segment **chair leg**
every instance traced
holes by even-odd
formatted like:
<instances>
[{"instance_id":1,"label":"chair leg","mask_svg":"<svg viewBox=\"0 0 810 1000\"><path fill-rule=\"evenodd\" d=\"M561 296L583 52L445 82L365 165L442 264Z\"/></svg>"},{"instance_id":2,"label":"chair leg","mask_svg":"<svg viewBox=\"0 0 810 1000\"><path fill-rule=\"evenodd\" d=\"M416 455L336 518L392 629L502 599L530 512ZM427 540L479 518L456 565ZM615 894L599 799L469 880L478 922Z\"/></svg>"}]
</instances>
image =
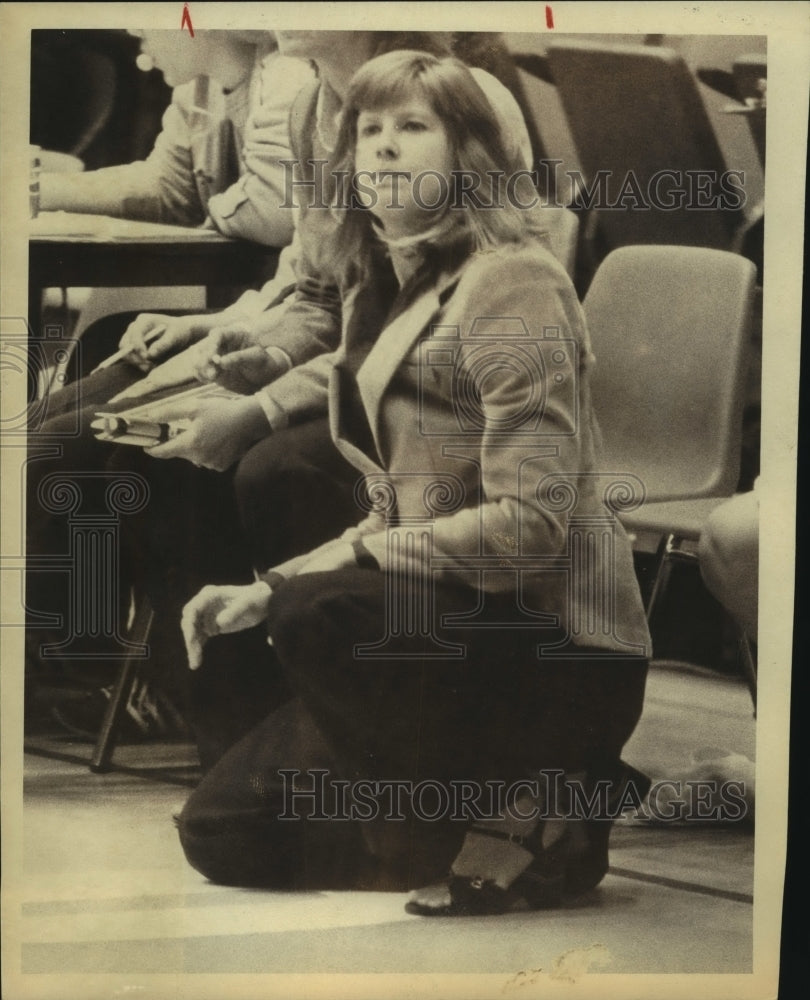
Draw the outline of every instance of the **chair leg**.
<instances>
[{"instance_id":1,"label":"chair leg","mask_svg":"<svg viewBox=\"0 0 810 1000\"><path fill-rule=\"evenodd\" d=\"M137 676L141 658L131 654L124 661L119 670L114 689L105 713L89 767L93 773L106 773L111 769L110 764L118 739L121 718L134 681ZM154 615L154 611L147 597L137 602L131 633L132 642L143 644L148 640Z\"/></svg>"},{"instance_id":2,"label":"chair leg","mask_svg":"<svg viewBox=\"0 0 810 1000\"><path fill-rule=\"evenodd\" d=\"M698 562L697 555L680 547L681 538L671 533L661 543L653 586L647 603L646 614L648 624L652 625L654 614L665 595L671 576L674 561L689 562ZM751 696L755 717L757 702L757 666L751 642L746 633L741 632L738 653L743 675Z\"/></svg>"},{"instance_id":3,"label":"chair leg","mask_svg":"<svg viewBox=\"0 0 810 1000\"><path fill-rule=\"evenodd\" d=\"M650 625L662 595L666 589L671 571L667 557L667 550L668 538L663 538L659 545L655 567L655 574L645 610L647 621Z\"/></svg>"},{"instance_id":4,"label":"chair leg","mask_svg":"<svg viewBox=\"0 0 810 1000\"><path fill-rule=\"evenodd\" d=\"M654 616L667 591L671 577L673 567L676 562L687 563L697 563L697 554L681 547L684 538L674 534L669 534L662 541L659 550L654 580L646 608L646 614L648 625L652 624Z\"/></svg>"}]
</instances>

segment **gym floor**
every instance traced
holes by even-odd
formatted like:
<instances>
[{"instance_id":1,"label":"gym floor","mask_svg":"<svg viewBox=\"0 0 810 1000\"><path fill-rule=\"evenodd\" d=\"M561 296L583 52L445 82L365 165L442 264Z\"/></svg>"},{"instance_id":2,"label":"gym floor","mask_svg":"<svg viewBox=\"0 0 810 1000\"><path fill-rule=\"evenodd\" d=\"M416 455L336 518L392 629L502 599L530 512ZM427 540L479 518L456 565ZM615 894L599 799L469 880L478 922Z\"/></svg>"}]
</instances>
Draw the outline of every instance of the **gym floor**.
<instances>
[{"instance_id":1,"label":"gym floor","mask_svg":"<svg viewBox=\"0 0 810 1000\"><path fill-rule=\"evenodd\" d=\"M53 989L73 974L114 975L145 996L175 995L144 991L151 975L309 973L487 973L516 988L543 974L562 981L614 973L750 974L752 967L754 839L750 821L654 824L629 812L615 827L611 844L611 871L601 885L586 897L557 911L516 913L501 917L429 920L405 914L401 894L318 892L294 894L232 889L212 885L186 865L171 819L196 779L197 768L191 744L154 742L118 747L110 774L92 774L87 766L91 748L64 735L45 731L27 736L24 760L24 817L18 935L22 976L42 985L43 995L70 997ZM754 723L749 692L737 677L660 661L651 668L644 715L623 757L656 779L685 776L707 745L754 760Z\"/></svg>"}]
</instances>

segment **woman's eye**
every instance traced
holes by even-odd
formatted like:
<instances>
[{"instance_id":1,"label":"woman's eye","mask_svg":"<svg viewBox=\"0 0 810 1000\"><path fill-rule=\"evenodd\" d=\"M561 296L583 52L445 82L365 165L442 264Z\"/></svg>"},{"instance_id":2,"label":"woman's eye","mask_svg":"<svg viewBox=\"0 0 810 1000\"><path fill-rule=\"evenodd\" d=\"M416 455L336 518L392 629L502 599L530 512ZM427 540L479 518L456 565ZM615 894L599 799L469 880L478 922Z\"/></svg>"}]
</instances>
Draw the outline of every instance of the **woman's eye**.
<instances>
[{"instance_id":1,"label":"woman's eye","mask_svg":"<svg viewBox=\"0 0 810 1000\"><path fill-rule=\"evenodd\" d=\"M416 120L409 120L403 124L402 129L406 131L417 132L424 131L426 127L423 122Z\"/></svg>"},{"instance_id":2,"label":"woman's eye","mask_svg":"<svg viewBox=\"0 0 810 1000\"><path fill-rule=\"evenodd\" d=\"M378 124L374 123L368 123L360 126L360 133L361 137L369 137L377 134L380 129Z\"/></svg>"}]
</instances>

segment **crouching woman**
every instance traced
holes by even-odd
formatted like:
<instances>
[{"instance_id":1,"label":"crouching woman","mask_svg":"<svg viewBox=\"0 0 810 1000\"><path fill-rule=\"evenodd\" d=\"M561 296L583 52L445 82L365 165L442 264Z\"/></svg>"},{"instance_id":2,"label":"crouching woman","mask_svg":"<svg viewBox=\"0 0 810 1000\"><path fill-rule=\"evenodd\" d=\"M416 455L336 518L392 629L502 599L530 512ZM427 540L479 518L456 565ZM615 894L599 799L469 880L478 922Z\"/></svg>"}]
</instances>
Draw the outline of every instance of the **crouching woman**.
<instances>
[{"instance_id":1,"label":"crouching woman","mask_svg":"<svg viewBox=\"0 0 810 1000\"><path fill-rule=\"evenodd\" d=\"M619 756L641 713L649 640L628 542L610 504L613 483L599 471L596 427L589 396L590 349L583 314L570 280L544 244L541 210L533 212L486 98L461 62L414 52L394 52L367 63L353 79L342 119L334 184L340 231L324 253L342 255L348 275L341 348L289 373L272 386L270 418L277 433L328 406L333 443L358 470L357 501L368 515L342 537L278 567L250 587L206 587L184 610L184 630L193 668L208 638L266 622L272 646L267 668L283 672L291 697L224 757L193 793L179 819L180 837L190 863L216 882L286 888L302 886L413 889L409 910L425 915L505 912L516 907L551 905L597 884L606 871L611 809L629 780ZM573 809L605 790L602 808Z\"/></svg>"}]
</instances>

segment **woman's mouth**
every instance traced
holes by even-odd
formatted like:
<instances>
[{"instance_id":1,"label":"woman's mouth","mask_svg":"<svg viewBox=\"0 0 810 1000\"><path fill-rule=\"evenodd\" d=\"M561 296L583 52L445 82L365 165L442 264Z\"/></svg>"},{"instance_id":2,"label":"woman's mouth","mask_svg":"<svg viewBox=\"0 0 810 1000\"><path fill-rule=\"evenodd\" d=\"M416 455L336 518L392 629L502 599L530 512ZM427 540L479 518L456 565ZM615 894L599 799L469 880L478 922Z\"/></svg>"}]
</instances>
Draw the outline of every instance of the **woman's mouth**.
<instances>
[{"instance_id":1,"label":"woman's mouth","mask_svg":"<svg viewBox=\"0 0 810 1000\"><path fill-rule=\"evenodd\" d=\"M396 178L401 178L407 181L410 177L410 172L402 170L385 170L376 172L374 183L378 187L384 184L390 186L394 184Z\"/></svg>"}]
</instances>

